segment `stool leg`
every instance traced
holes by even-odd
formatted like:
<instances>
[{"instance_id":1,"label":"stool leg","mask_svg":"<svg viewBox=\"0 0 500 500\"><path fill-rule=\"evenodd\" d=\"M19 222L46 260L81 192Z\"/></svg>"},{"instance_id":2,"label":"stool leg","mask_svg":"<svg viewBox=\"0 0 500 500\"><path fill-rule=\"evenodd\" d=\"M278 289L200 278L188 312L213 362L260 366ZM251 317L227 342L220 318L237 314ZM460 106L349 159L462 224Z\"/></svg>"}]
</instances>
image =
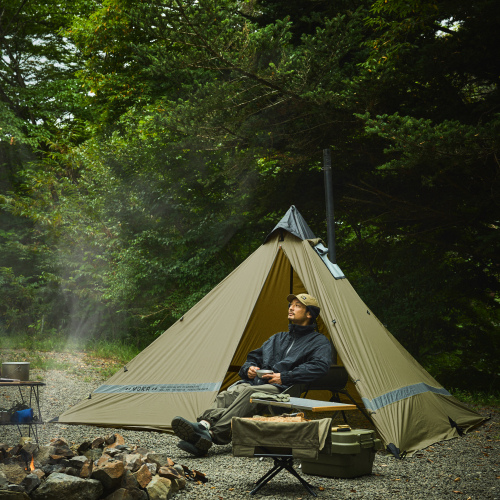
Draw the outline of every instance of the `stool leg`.
<instances>
[{"instance_id":1,"label":"stool leg","mask_svg":"<svg viewBox=\"0 0 500 500\"><path fill-rule=\"evenodd\" d=\"M250 495L254 495L258 490L266 484L278 474L284 468L281 466L276 465L271 470L256 483L257 485L250 493Z\"/></svg>"},{"instance_id":2,"label":"stool leg","mask_svg":"<svg viewBox=\"0 0 500 500\"><path fill-rule=\"evenodd\" d=\"M286 466L285 464L284 468L295 477L296 477L308 492L315 497L317 497L317 495L313 490L313 485L304 480L297 472L293 467L293 465L290 465Z\"/></svg>"}]
</instances>

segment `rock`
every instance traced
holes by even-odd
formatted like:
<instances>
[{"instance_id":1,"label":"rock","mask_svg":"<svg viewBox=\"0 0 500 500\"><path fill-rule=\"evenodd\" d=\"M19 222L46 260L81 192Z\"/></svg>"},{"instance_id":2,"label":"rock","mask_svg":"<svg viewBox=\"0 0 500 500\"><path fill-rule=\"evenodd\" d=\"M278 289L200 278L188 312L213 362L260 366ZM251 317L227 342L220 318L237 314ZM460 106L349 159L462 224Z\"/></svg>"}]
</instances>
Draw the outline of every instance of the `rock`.
<instances>
[{"instance_id":1,"label":"rock","mask_svg":"<svg viewBox=\"0 0 500 500\"><path fill-rule=\"evenodd\" d=\"M8 480L6 476L3 472L0 472L0 487L7 486L8 484Z\"/></svg>"},{"instance_id":2,"label":"rock","mask_svg":"<svg viewBox=\"0 0 500 500\"><path fill-rule=\"evenodd\" d=\"M45 476L45 475L44 471L38 468L31 472L36 475L37 475L40 480Z\"/></svg>"},{"instance_id":3,"label":"rock","mask_svg":"<svg viewBox=\"0 0 500 500\"><path fill-rule=\"evenodd\" d=\"M132 471L130 472L135 472L139 470L139 469L143 464L140 454L130 454L125 456L124 464L126 469Z\"/></svg>"},{"instance_id":4,"label":"rock","mask_svg":"<svg viewBox=\"0 0 500 500\"><path fill-rule=\"evenodd\" d=\"M175 468L171 467L161 467L158 472L159 477L164 477L170 479L184 478L184 473L179 473Z\"/></svg>"},{"instance_id":5,"label":"rock","mask_svg":"<svg viewBox=\"0 0 500 500\"><path fill-rule=\"evenodd\" d=\"M105 500L133 500L133 496L132 495L128 490L124 488L120 488L108 496Z\"/></svg>"},{"instance_id":6,"label":"rock","mask_svg":"<svg viewBox=\"0 0 500 500\"><path fill-rule=\"evenodd\" d=\"M77 449L77 453L80 455L82 455L91 448L92 444L90 441L85 441L80 444Z\"/></svg>"},{"instance_id":7,"label":"rock","mask_svg":"<svg viewBox=\"0 0 500 500\"><path fill-rule=\"evenodd\" d=\"M149 450L143 447L137 446L132 450L132 451L141 455L141 457L146 458L146 457L149 452Z\"/></svg>"},{"instance_id":8,"label":"rock","mask_svg":"<svg viewBox=\"0 0 500 500\"><path fill-rule=\"evenodd\" d=\"M99 437L95 439L94 440L91 444L91 448L94 449L98 448L102 448L105 442L103 437Z\"/></svg>"},{"instance_id":9,"label":"rock","mask_svg":"<svg viewBox=\"0 0 500 500\"><path fill-rule=\"evenodd\" d=\"M41 482L40 479L37 474L31 473L30 472L23 480L21 484L24 488L27 493L30 494L33 490L39 486Z\"/></svg>"},{"instance_id":10,"label":"rock","mask_svg":"<svg viewBox=\"0 0 500 500\"><path fill-rule=\"evenodd\" d=\"M89 460L85 463L81 469L79 474L81 478L89 478L91 475L93 468L93 462Z\"/></svg>"},{"instance_id":11,"label":"rock","mask_svg":"<svg viewBox=\"0 0 500 500\"><path fill-rule=\"evenodd\" d=\"M185 489L186 483L187 481L185 477L181 477L183 478L178 478L172 481L175 482L177 485L179 490L181 490Z\"/></svg>"},{"instance_id":12,"label":"rock","mask_svg":"<svg viewBox=\"0 0 500 500\"><path fill-rule=\"evenodd\" d=\"M84 452L83 455L93 462L94 462L100 458L102 454L102 450L98 448L94 449L90 449Z\"/></svg>"},{"instance_id":13,"label":"rock","mask_svg":"<svg viewBox=\"0 0 500 500\"><path fill-rule=\"evenodd\" d=\"M114 462L108 461L101 466L94 468L91 475L92 479L99 480L102 484L105 491L110 491L115 489L119 487L121 482L122 477L124 473L124 466L123 462Z\"/></svg>"},{"instance_id":14,"label":"rock","mask_svg":"<svg viewBox=\"0 0 500 500\"><path fill-rule=\"evenodd\" d=\"M16 484L21 484L21 483L28 473L24 468L19 465L14 463L12 464L8 464L2 463L4 464L0 464L0 472L4 472L3 473L9 482L9 483Z\"/></svg>"},{"instance_id":15,"label":"rock","mask_svg":"<svg viewBox=\"0 0 500 500\"><path fill-rule=\"evenodd\" d=\"M118 446L123 446L125 445L125 441L123 437L119 434L115 434L113 435L115 439L111 444L110 444L105 447L108 448L115 448Z\"/></svg>"},{"instance_id":16,"label":"rock","mask_svg":"<svg viewBox=\"0 0 500 500\"><path fill-rule=\"evenodd\" d=\"M139 470L133 474L137 480L141 488L145 488L149 484L152 479L152 475L148 468L146 464L142 466L141 466Z\"/></svg>"},{"instance_id":17,"label":"rock","mask_svg":"<svg viewBox=\"0 0 500 500\"><path fill-rule=\"evenodd\" d=\"M65 457L62 455L57 455L53 454L55 455L50 455L48 462L49 465L54 465L59 463Z\"/></svg>"},{"instance_id":18,"label":"rock","mask_svg":"<svg viewBox=\"0 0 500 500\"><path fill-rule=\"evenodd\" d=\"M71 458L75 456L75 453L67 446L62 445L60 446L54 446L54 455L62 456L67 458Z\"/></svg>"},{"instance_id":19,"label":"rock","mask_svg":"<svg viewBox=\"0 0 500 500\"><path fill-rule=\"evenodd\" d=\"M6 490L1 490L0 497L3 500L30 500L30 497L24 492L18 492Z\"/></svg>"},{"instance_id":20,"label":"rock","mask_svg":"<svg viewBox=\"0 0 500 500\"><path fill-rule=\"evenodd\" d=\"M157 465L153 463L146 463L145 465L147 466L152 475L152 476L156 474L157 469Z\"/></svg>"},{"instance_id":21,"label":"rock","mask_svg":"<svg viewBox=\"0 0 500 500\"><path fill-rule=\"evenodd\" d=\"M7 486L8 491L21 492L25 492L25 488L21 485L20 485L11 484Z\"/></svg>"},{"instance_id":22,"label":"rock","mask_svg":"<svg viewBox=\"0 0 500 500\"><path fill-rule=\"evenodd\" d=\"M158 469L164 465L168 463L169 458L167 454L163 453L148 453L147 456L146 461L150 463L155 463Z\"/></svg>"},{"instance_id":23,"label":"rock","mask_svg":"<svg viewBox=\"0 0 500 500\"><path fill-rule=\"evenodd\" d=\"M65 467L63 465L59 464L51 465L49 464L42 467L41 466L42 473L43 471L45 475L49 475L52 473L57 472L62 473L65 471Z\"/></svg>"},{"instance_id":24,"label":"rock","mask_svg":"<svg viewBox=\"0 0 500 500\"><path fill-rule=\"evenodd\" d=\"M131 471L127 470L126 469L122 477L121 486L123 488L130 490L134 488L139 488L140 486L135 476L136 475L133 475Z\"/></svg>"},{"instance_id":25,"label":"rock","mask_svg":"<svg viewBox=\"0 0 500 500\"><path fill-rule=\"evenodd\" d=\"M115 448L106 448L106 449L105 453L112 457L114 457L122 453L124 453L120 450Z\"/></svg>"},{"instance_id":26,"label":"rock","mask_svg":"<svg viewBox=\"0 0 500 500\"><path fill-rule=\"evenodd\" d=\"M102 495L103 487L99 481L91 479L83 479L59 473L53 473L48 477L46 481L37 488L31 495L34 500L96 500Z\"/></svg>"},{"instance_id":27,"label":"rock","mask_svg":"<svg viewBox=\"0 0 500 500\"><path fill-rule=\"evenodd\" d=\"M40 446L38 450L34 452L34 457L37 462L42 466L46 465L49 463L50 455L53 455L55 450L54 447L50 446Z\"/></svg>"},{"instance_id":28,"label":"rock","mask_svg":"<svg viewBox=\"0 0 500 500\"><path fill-rule=\"evenodd\" d=\"M175 469L179 472L181 476L185 477L185 472L183 466L179 464L177 464L173 465L174 470Z\"/></svg>"},{"instance_id":29,"label":"rock","mask_svg":"<svg viewBox=\"0 0 500 500\"><path fill-rule=\"evenodd\" d=\"M31 442L26 444L22 447L21 452L31 456L38 447L39 446L35 443Z\"/></svg>"},{"instance_id":30,"label":"rock","mask_svg":"<svg viewBox=\"0 0 500 500\"><path fill-rule=\"evenodd\" d=\"M85 456L81 455L83 456L76 456L72 458L68 461L70 466L76 468L81 469L85 463L89 462L89 459Z\"/></svg>"},{"instance_id":31,"label":"rock","mask_svg":"<svg viewBox=\"0 0 500 500\"><path fill-rule=\"evenodd\" d=\"M30 443L35 443L35 439L32 437L21 437L18 443L21 448L27 444Z\"/></svg>"},{"instance_id":32,"label":"rock","mask_svg":"<svg viewBox=\"0 0 500 500\"><path fill-rule=\"evenodd\" d=\"M95 464L97 468L103 465L111 459L111 458L108 454L104 453L103 453L99 459L98 459Z\"/></svg>"},{"instance_id":33,"label":"rock","mask_svg":"<svg viewBox=\"0 0 500 500\"><path fill-rule=\"evenodd\" d=\"M131 451L131 449L129 445L124 444L122 445L116 445L116 449L120 450L125 453L130 453Z\"/></svg>"},{"instance_id":34,"label":"rock","mask_svg":"<svg viewBox=\"0 0 500 500\"><path fill-rule=\"evenodd\" d=\"M145 490L142 490L138 488L133 488L135 489L129 490L133 500L149 500L148 495Z\"/></svg>"},{"instance_id":35,"label":"rock","mask_svg":"<svg viewBox=\"0 0 500 500\"><path fill-rule=\"evenodd\" d=\"M110 445L114 443L116 440L116 438L114 434L110 434L110 435L104 437L104 441L106 445Z\"/></svg>"},{"instance_id":36,"label":"rock","mask_svg":"<svg viewBox=\"0 0 500 500\"><path fill-rule=\"evenodd\" d=\"M18 444L9 450L9 452L11 456L15 456L18 455L22 447L22 445Z\"/></svg>"},{"instance_id":37,"label":"rock","mask_svg":"<svg viewBox=\"0 0 500 500\"><path fill-rule=\"evenodd\" d=\"M50 442L52 446L57 447L61 446L65 447L69 447L69 443L68 442L65 438L61 437L57 437L59 438L52 438Z\"/></svg>"},{"instance_id":38,"label":"rock","mask_svg":"<svg viewBox=\"0 0 500 500\"><path fill-rule=\"evenodd\" d=\"M69 474L68 475L80 477L80 470L76 468L71 467L67 467L65 470L65 474Z\"/></svg>"},{"instance_id":39,"label":"rock","mask_svg":"<svg viewBox=\"0 0 500 500\"><path fill-rule=\"evenodd\" d=\"M171 483L170 479L162 478L159 476L155 476L147 486L146 490L150 500L165 500L172 495L171 488Z\"/></svg>"}]
</instances>

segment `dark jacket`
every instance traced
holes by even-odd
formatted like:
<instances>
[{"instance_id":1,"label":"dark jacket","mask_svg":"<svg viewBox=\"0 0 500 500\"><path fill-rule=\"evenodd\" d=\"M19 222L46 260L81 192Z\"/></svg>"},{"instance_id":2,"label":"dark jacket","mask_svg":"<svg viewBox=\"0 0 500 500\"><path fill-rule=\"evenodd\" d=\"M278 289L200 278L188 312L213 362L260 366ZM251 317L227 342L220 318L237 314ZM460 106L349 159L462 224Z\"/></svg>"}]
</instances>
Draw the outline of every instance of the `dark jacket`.
<instances>
[{"instance_id":1,"label":"dark jacket","mask_svg":"<svg viewBox=\"0 0 500 500\"><path fill-rule=\"evenodd\" d=\"M316 324L303 326L290 324L288 332L281 332L274 335L259 348L249 353L246 362L239 371L239 375L244 381L254 385L262 384L262 380L258 381L258 377L252 380L248 379L247 373L250 366L257 366L263 369L269 369L281 374L282 388L285 389L294 384L307 383L314 381L327 373L331 363L331 346L329 340L322 334L315 330Z\"/></svg>"}]
</instances>

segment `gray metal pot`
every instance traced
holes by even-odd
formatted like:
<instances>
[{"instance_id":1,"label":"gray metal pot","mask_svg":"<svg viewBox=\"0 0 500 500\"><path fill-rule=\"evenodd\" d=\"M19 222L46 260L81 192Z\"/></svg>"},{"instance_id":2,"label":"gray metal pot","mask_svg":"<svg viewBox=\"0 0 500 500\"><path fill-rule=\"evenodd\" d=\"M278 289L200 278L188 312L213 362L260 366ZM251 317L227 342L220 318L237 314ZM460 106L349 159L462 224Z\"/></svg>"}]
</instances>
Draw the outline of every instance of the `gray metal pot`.
<instances>
[{"instance_id":1,"label":"gray metal pot","mask_svg":"<svg viewBox=\"0 0 500 500\"><path fill-rule=\"evenodd\" d=\"M22 381L29 381L30 362L3 362L2 365L2 377L5 378L18 379Z\"/></svg>"}]
</instances>

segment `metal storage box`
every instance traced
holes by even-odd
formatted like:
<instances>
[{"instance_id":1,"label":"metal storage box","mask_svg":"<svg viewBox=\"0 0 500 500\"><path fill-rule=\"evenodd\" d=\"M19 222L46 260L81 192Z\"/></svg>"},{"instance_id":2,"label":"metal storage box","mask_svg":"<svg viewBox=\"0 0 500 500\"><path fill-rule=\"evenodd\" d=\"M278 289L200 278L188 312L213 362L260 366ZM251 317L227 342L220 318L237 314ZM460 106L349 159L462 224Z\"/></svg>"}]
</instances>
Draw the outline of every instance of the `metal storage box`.
<instances>
[{"instance_id":1,"label":"metal storage box","mask_svg":"<svg viewBox=\"0 0 500 500\"><path fill-rule=\"evenodd\" d=\"M374 459L376 451L383 448L382 442L376 438L374 430L362 429L355 429L345 432L332 432L332 443L331 454L320 452L318 459L314 461L302 460L302 472L313 475L342 478L350 478L367 474L371 474Z\"/></svg>"},{"instance_id":2,"label":"metal storage box","mask_svg":"<svg viewBox=\"0 0 500 500\"><path fill-rule=\"evenodd\" d=\"M2 365L2 377L4 378L17 379L21 381L29 381L30 362L3 362Z\"/></svg>"}]
</instances>

